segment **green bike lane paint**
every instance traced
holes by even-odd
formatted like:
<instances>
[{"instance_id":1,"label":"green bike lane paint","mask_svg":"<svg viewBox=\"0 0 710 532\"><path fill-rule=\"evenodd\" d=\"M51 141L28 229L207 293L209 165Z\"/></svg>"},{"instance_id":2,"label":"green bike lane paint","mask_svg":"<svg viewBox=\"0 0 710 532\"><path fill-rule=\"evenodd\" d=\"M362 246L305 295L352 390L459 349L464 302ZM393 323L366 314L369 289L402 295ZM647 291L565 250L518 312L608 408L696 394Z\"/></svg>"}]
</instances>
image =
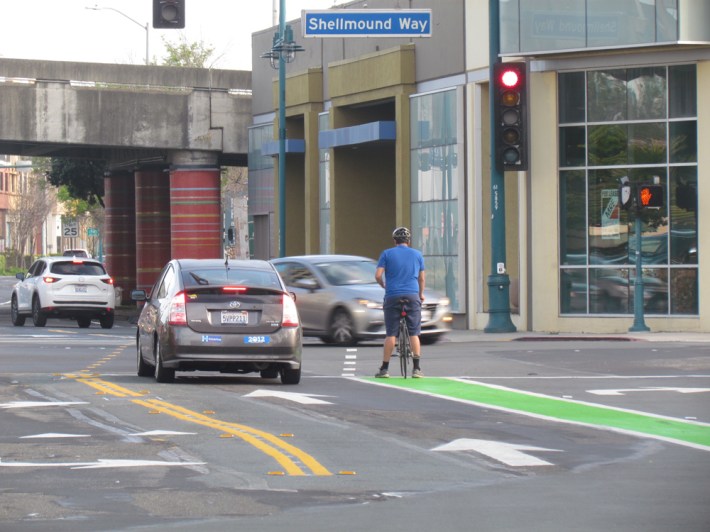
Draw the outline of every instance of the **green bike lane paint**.
<instances>
[{"instance_id":1,"label":"green bike lane paint","mask_svg":"<svg viewBox=\"0 0 710 532\"><path fill-rule=\"evenodd\" d=\"M412 392L552 421L579 425L657 439L702 450L710 451L710 424L686 420L637 411L566 399L489 384L467 379L427 377L422 379L392 378L388 379L358 378L356 380L373 384L402 389Z\"/></svg>"}]
</instances>

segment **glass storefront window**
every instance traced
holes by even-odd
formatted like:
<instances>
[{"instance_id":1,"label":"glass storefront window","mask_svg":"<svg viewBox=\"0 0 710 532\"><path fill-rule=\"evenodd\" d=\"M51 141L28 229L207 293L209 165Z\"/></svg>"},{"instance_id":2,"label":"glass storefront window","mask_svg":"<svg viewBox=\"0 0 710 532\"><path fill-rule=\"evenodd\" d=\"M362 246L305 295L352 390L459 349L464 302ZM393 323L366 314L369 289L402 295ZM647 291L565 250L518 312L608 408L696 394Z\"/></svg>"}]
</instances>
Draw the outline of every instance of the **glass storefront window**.
<instances>
[{"instance_id":1,"label":"glass storefront window","mask_svg":"<svg viewBox=\"0 0 710 532\"><path fill-rule=\"evenodd\" d=\"M644 282L644 312L656 315L695 315L698 311L697 259L698 255L697 192L697 85L694 65L625 69L559 73L560 231L560 308L562 314L631 314L634 310L634 285L637 242L635 209L620 209L618 192L621 178L627 177L633 185L660 184L665 189L664 207L657 209L644 209L641 213L641 253ZM587 110L585 120L580 121L582 108Z\"/></svg>"},{"instance_id":2,"label":"glass storefront window","mask_svg":"<svg viewBox=\"0 0 710 532\"><path fill-rule=\"evenodd\" d=\"M460 155L464 152L457 135L459 128L459 97L456 89L411 97L411 215L412 245L423 252L427 270L427 286L446 294L455 310L461 310L461 287L459 281L459 263L458 258L461 244L458 237L459 219L458 197L462 168Z\"/></svg>"}]
</instances>

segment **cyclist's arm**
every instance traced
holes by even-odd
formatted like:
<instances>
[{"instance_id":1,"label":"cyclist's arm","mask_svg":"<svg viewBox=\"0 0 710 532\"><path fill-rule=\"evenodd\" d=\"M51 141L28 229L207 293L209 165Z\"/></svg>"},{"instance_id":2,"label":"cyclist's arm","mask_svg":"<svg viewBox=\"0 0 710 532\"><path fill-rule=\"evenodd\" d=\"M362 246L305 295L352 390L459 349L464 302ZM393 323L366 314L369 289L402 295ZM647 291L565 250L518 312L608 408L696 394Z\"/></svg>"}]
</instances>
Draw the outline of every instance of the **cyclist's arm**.
<instances>
[{"instance_id":1,"label":"cyclist's arm","mask_svg":"<svg viewBox=\"0 0 710 532\"><path fill-rule=\"evenodd\" d=\"M384 271L385 271L383 267L378 267L376 270L375 275L375 279L378 284L383 288L386 288L385 284L384 275Z\"/></svg>"},{"instance_id":2,"label":"cyclist's arm","mask_svg":"<svg viewBox=\"0 0 710 532\"><path fill-rule=\"evenodd\" d=\"M425 272L424 270L420 270L418 278L419 289L419 293L420 301L424 302L425 296L424 298L425 280Z\"/></svg>"}]
</instances>

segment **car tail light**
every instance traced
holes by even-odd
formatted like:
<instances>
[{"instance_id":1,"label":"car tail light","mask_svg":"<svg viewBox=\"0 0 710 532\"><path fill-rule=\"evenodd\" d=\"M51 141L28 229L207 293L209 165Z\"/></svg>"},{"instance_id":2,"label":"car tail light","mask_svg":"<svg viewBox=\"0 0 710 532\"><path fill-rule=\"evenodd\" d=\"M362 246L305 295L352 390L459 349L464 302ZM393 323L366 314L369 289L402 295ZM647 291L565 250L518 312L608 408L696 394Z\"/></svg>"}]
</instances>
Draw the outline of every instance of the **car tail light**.
<instances>
[{"instance_id":1,"label":"car tail light","mask_svg":"<svg viewBox=\"0 0 710 532\"><path fill-rule=\"evenodd\" d=\"M51 284L60 281L60 278L58 278L50 276L47 276L43 277L43 282L47 283L45 284Z\"/></svg>"},{"instance_id":2,"label":"car tail light","mask_svg":"<svg viewBox=\"0 0 710 532\"><path fill-rule=\"evenodd\" d=\"M287 327L299 327L299 319L297 310L296 305L292 297L285 293L282 297L282 306L283 310L282 321L282 326Z\"/></svg>"},{"instance_id":3,"label":"car tail light","mask_svg":"<svg viewBox=\"0 0 710 532\"><path fill-rule=\"evenodd\" d=\"M171 302L170 307L168 322L170 325L181 326L187 325L185 304L186 300L186 296L184 292L180 292L174 296Z\"/></svg>"},{"instance_id":4,"label":"car tail light","mask_svg":"<svg viewBox=\"0 0 710 532\"><path fill-rule=\"evenodd\" d=\"M112 285L114 284L114 280L111 278L103 278L102 281L103 282L107 284Z\"/></svg>"},{"instance_id":5,"label":"car tail light","mask_svg":"<svg viewBox=\"0 0 710 532\"><path fill-rule=\"evenodd\" d=\"M226 286L222 288L224 292L245 292L248 288L244 286Z\"/></svg>"}]
</instances>

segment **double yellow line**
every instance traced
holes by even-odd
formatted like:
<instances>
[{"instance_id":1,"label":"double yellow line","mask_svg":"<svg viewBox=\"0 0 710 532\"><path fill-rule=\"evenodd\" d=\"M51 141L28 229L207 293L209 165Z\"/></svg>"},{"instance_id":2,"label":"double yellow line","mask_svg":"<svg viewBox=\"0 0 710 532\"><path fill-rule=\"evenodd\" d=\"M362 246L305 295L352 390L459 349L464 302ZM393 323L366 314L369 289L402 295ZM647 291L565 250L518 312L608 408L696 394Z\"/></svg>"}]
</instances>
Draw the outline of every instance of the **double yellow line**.
<instances>
[{"instance_id":1,"label":"double yellow line","mask_svg":"<svg viewBox=\"0 0 710 532\"><path fill-rule=\"evenodd\" d=\"M318 476L329 476L333 474L311 456L295 446L272 434L245 425L223 421L161 400L153 399L132 399L133 403L146 407L153 413L166 414L177 419L211 428L220 431L222 437L236 437L253 446L279 463L285 472L270 472L270 474L287 474L293 476L304 476L310 474ZM102 394L107 394L123 398L135 398L144 397L149 392L137 392L104 380L95 375L78 373L80 374L65 374L67 378L72 378L95 389Z\"/></svg>"}]
</instances>

